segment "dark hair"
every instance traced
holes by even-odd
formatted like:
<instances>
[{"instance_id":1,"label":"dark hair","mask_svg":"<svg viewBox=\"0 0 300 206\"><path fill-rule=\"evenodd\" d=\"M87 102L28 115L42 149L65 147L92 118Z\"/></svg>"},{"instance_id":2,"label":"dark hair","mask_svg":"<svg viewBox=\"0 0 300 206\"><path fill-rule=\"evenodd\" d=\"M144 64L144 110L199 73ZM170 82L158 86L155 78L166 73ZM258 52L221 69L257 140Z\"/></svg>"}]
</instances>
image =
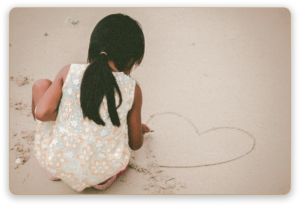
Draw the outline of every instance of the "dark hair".
<instances>
[{"instance_id":1,"label":"dark hair","mask_svg":"<svg viewBox=\"0 0 300 206\"><path fill-rule=\"evenodd\" d=\"M115 126L120 126L120 122L117 111L122 103L122 96L114 75L112 74L112 70L108 64L108 60L112 60L119 71L128 71L134 64L139 65L143 59L145 47L144 36L140 24L136 21L128 16L123 14L113 14L108 16L107 16L98 22L91 35L88 53L88 60L89 64L83 76L80 91L80 101L84 118L86 117L95 122L96 124L105 126L105 122L101 119L99 110L104 96L106 96L109 115L112 123ZM116 107L115 96L115 91L119 96L119 105Z\"/></svg>"}]
</instances>

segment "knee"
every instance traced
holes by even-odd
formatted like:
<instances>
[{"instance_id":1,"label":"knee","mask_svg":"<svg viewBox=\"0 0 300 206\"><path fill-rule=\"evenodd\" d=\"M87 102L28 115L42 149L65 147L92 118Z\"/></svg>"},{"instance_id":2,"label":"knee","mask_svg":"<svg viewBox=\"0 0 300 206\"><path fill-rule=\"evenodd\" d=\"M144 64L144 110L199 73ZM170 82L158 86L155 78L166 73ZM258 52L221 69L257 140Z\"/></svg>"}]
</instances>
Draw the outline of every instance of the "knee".
<instances>
[{"instance_id":1,"label":"knee","mask_svg":"<svg viewBox=\"0 0 300 206\"><path fill-rule=\"evenodd\" d=\"M42 90L46 90L51 86L52 82L51 80L47 79L40 79L36 81L35 81L32 87L32 90L36 90L37 89Z\"/></svg>"}]
</instances>

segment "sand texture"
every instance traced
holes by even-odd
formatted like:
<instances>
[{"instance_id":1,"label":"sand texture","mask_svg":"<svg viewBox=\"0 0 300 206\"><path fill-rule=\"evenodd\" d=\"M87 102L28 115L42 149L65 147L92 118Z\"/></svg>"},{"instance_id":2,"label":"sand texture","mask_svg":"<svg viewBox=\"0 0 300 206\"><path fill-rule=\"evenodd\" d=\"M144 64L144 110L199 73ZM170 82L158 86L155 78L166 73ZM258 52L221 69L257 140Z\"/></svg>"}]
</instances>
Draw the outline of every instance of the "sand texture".
<instances>
[{"instance_id":1,"label":"sand texture","mask_svg":"<svg viewBox=\"0 0 300 206\"><path fill-rule=\"evenodd\" d=\"M9 173L10 191L15 194L285 194L290 191L291 167L291 73L290 12L284 8L98 8L14 8L10 14L9 42L10 66L10 100ZM129 169L113 183L111 187L101 192L90 187L79 193L61 181L50 181L45 170L41 168L33 155L35 123L31 115L31 88L36 80L45 78L53 80L60 69L70 63L86 63L90 35L94 27L101 18L114 13L125 13L139 21L144 31L146 48L144 60L131 76L140 84L143 95L142 119L154 132L147 134L142 148L132 153Z\"/></svg>"}]
</instances>

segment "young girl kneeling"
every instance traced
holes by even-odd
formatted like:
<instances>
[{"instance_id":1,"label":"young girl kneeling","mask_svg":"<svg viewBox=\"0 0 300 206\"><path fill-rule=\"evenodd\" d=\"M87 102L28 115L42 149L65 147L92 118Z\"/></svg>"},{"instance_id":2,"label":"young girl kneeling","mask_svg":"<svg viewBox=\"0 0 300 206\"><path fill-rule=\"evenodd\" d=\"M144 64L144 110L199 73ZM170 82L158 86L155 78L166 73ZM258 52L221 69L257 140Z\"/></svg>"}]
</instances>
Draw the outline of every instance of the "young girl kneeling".
<instances>
[{"instance_id":1,"label":"young girl kneeling","mask_svg":"<svg viewBox=\"0 0 300 206\"><path fill-rule=\"evenodd\" d=\"M71 64L62 68L53 82L46 79L36 81L33 86L33 95L32 108L33 116L36 121L35 150L35 155L39 163L48 173L48 177L52 180L62 180L79 192L90 186L102 190L110 186L115 179L127 169L130 156L130 151L139 149L143 143L143 134L150 131L148 127L141 123L142 94L139 86L129 75L135 65L139 65L143 59L145 47L144 42L144 36L139 23L128 16L121 14L113 14L102 19L96 26L91 34L87 64Z\"/></svg>"}]
</instances>

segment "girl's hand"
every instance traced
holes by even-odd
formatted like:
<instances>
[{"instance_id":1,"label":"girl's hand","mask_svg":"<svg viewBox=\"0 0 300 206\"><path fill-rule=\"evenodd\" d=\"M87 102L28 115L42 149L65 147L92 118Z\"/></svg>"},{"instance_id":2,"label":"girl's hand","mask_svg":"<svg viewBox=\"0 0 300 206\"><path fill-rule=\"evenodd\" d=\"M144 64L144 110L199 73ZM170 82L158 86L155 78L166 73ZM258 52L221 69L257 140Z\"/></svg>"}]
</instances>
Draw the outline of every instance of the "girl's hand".
<instances>
[{"instance_id":1,"label":"girl's hand","mask_svg":"<svg viewBox=\"0 0 300 206\"><path fill-rule=\"evenodd\" d=\"M150 132L150 130L146 124L141 124L142 128L142 134L144 135L146 133Z\"/></svg>"}]
</instances>

